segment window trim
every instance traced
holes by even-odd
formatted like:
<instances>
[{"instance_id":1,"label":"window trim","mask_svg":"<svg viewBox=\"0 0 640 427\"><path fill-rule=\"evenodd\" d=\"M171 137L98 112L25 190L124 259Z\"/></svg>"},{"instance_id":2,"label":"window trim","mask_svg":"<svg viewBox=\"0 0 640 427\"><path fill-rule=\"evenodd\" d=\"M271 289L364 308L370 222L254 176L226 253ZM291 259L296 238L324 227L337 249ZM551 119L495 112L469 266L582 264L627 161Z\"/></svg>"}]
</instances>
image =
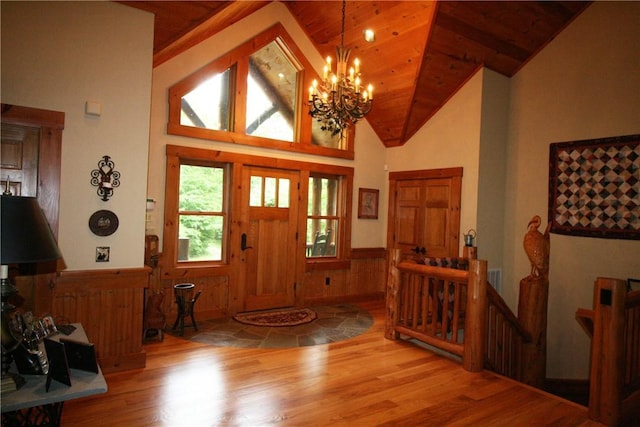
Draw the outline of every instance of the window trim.
<instances>
[{"instance_id":1,"label":"window trim","mask_svg":"<svg viewBox=\"0 0 640 427\"><path fill-rule=\"evenodd\" d=\"M305 244L305 271L337 269L347 269L350 267L351 253L352 201L353 185L353 169L338 166L310 164L308 169L302 178L304 181L301 199L308 201L304 205L303 220L305 235L306 237L306 227L308 216L309 179L313 176L323 176L338 177L342 178L339 183L341 187L338 195L338 209L336 213L338 217L339 232L336 237L338 250L335 257L306 257L306 241Z\"/></svg>"},{"instance_id":2,"label":"window trim","mask_svg":"<svg viewBox=\"0 0 640 427\"><path fill-rule=\"evenodd\" d=\"M194 263L198 265L208 265L215 266L228 263L228 241L230 209L229 202L229 185L231 181L231 167L229 163L195 161L187 159L181 159L178 167L179 171L178 177L181 177L181 166L185 165L190 166L218 168L222 169L224 174L223 181L222 207L220 212L207 211L205 212L193 212L180 210L179 202L180 198L178 193L178 204L176 214L176 234L175 238L178 243L180 239L179 232L181 220L183 216L195 216L220 217L223 221L222 239L223 245L221 256L221 260L187 261L176 261L178 265L188 265ZM178 185L178 191L181 185L179 180Z\"/></svg>"},{"instance_id":3,"label":"window trim","mask_svg":"<svg viewBox=\"0 0 640 427\"><path fill-rule=\"evenodd\" d=\"M168 134L267 148L354 160L355 125L348 128L347 145L345 149L330 148L312 144L311 137L312 119L308 113L305 94L312 81L319 78L312 66L285 30L282 24L276 24L248 41L204 66L169 88L169 115L167 129ZM236 72L232 77L235 87L235 96L231 101L232 109L231 113L234 130L245 128L246 94L246 80L248 72L248 58L250 54L260 49L273 41L277 43L290 61L298 70L299 75L297 92L294 138L295 142L285 141L249 135L235 131L224 131L187 126L180 124L181 99L201 82L214 75L232 67Z\"/></svg>"},{"instance_id":4,"label":"window trim","mask_svg":"<svg viewBox=\"0 0 640 427\"><path fill-rule=\"evenodd\" d=\"M292 170L300 172L300 200L305 200L298 207L298 252L306 271L350 268L351 256L352 203L354 169L349 167L258 156L207 149L171 145L167 144L166 149L166 172L163 239L162 274L165 279L182 279L208 276L231 275L238 266L239 250L231 242L232 236L239 235L240 226L237 222L241 207L238 193L235 189L243 166L254 166ZM226 240L224 261L211 261L177 262L178 238L178 215L180 162L199 165L227 165L228 171L225 200L228 212L225 235ZM306 258L306 229L309 177L313 174L323 174L343 177L339 203L339 214L343 220L342 229L338 234L340 250L336 257Z\"/></svg>"}]
</instances>

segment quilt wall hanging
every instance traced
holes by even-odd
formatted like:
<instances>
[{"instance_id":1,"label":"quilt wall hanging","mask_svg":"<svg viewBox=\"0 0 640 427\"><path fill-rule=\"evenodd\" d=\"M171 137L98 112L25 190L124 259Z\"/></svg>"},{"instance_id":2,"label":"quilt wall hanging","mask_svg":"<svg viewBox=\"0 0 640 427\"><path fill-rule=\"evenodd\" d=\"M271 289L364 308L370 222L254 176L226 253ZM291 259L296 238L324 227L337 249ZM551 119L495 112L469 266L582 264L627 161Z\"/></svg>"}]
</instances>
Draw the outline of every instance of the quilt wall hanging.
<instances>
[{"instance_id":1,"label":"quilt wall hanging","mask_svg":"<svg viewBox=\"0 0 640 427\"><path fill-rule=\"evenodd\" d=\"M549 173L549 220L552 233L603 238L640 240L640 135L624 136L550 144Z\"/></svg>"}]
</instances>

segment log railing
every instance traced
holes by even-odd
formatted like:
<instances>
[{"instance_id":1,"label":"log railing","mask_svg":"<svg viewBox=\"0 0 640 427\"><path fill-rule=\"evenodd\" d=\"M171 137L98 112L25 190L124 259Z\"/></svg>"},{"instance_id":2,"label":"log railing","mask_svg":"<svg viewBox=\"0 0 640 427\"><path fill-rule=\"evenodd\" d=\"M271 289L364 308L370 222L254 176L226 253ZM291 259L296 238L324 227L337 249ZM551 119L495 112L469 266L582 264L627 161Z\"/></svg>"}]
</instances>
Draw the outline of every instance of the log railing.
<instances>
[{"instance_id":1,"label":"log railing","mask_svg":"<svg viewBox=\"0 0 640 427\"><path fill-rule=\"evenodd\" d=\"M577 319L591 336L591 362L589 388L589 415L591 419L610 425L640 425L640 291L628 292L626 281L619 279L599 278L595 281L593 310L579 309L576 314Z\"/></svg>"},{"instance_id":2,"label":"log railing","mask_svg":"<svg viewBox=\"0 0 640 427\"><path fill-rule=\"evenodd\" d=\"M520 361L523 343L530 339L504 301L487 282L487 261L470 259L468 271L419 264L412 260L403 260L401 250L393 250L390 258L387 297L387 314L385 334L388 339L396 339L402 336L413 338L461 357L463 367L470 371L480 371L485 367L518 380L522 372Z\"/></svg>"}]
</instances>

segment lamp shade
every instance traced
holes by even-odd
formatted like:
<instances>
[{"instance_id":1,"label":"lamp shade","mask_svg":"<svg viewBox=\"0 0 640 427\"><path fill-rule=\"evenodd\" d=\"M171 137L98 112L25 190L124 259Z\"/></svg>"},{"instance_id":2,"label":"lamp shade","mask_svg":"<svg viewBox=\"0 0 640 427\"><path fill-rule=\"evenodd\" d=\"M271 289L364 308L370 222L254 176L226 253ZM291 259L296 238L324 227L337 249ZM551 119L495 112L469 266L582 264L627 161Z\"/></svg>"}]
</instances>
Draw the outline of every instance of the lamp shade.
<instances>
[{"instance_id":1,"label":"lamp shade","mask_svg":"<svg viewBox=\"0 0 640 427\"><path fill-rule=\"evenodd\" d=\"M0 256L2 265L17 263L30 263L51 261L62 257L48 223L36 199L31 197L9 196L1 195L1 218L0 229L1 249Z\"/></svg>"}]
</instances>

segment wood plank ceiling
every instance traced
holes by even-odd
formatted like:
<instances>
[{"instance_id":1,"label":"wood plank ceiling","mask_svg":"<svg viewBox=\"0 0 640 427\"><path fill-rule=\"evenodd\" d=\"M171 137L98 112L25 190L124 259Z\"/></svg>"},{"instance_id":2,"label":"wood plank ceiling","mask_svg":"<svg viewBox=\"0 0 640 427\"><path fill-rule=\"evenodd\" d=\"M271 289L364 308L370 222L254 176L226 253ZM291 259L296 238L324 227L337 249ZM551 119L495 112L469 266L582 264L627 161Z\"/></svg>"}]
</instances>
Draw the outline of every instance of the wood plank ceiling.
<instances>
[{"instance_id":1,"label":"wood plank ceiling","mask_svg":"<svg viewBox=\"0 0 640 427\"><path fill-rule=\"evenodd\" d=\"M349 1L347 2L344 43L362 63L363 81L374 86L374 108L366 118L386 147L401 146L423 126L470 77L481 65L510 78L589 5L588 1ZM265 6L270 1L120 1L126 5L155 13L154 67ZM342 4L338 1L282 1L314 44L322 56L335 56L335 48L340 42ZM376 35L375 43L364 42L363 31L368 28L373 29Z\"/></svg>"}]
</instances>

